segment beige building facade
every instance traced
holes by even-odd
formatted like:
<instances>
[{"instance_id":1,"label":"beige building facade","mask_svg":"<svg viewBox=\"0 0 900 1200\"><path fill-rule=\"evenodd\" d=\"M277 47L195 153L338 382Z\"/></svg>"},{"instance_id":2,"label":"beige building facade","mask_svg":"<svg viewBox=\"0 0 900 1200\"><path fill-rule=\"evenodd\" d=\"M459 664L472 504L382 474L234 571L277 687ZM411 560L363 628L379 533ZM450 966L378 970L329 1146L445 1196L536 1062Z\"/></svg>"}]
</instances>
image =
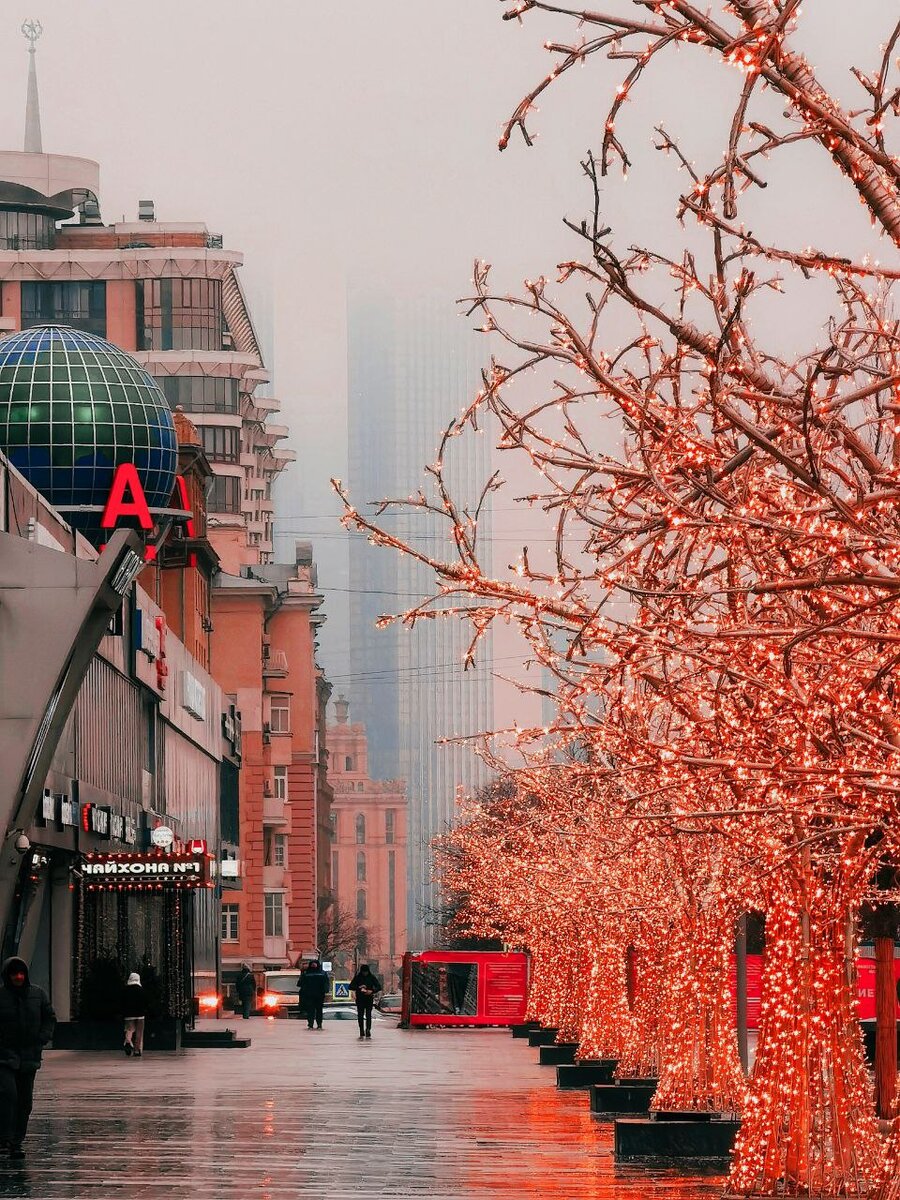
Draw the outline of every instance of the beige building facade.
<instances>
[{"instance_id":1,"label":"beige building facade","mask_svg":"<svg viewBox=\"0 0 900 1200\"><path fill-rule=\"evenodd\" d=\"M380 977L387 993L399 990L402 957L407 948L407 797L405 780L374 780L369 777L366 726L349 721L349 703L342 697L335 702L336 722L328 727L329 777L334 793L331 814L331 883L337 911L344 926L355 924L359 931L358 961L369 963ZM353 967L353 950L336 959L336 975Z\"/></svg>"}]
</instances>

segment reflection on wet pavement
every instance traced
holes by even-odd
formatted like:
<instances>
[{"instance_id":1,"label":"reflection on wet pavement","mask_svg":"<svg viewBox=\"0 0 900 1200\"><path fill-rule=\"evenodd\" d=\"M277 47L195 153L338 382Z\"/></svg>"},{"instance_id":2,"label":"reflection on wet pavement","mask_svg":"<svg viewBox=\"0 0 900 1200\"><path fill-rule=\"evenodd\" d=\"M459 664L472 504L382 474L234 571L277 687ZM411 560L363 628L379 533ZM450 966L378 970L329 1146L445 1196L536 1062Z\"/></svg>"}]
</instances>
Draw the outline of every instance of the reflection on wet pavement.
<instances>
[{"instance_id":1,"label":"reflection on wet pavement","mask_svg":"<svg viewBox=\"0 0 900 1200\"><path fill-rule=\"evenodd\" d=\"M370 1043L356 1041L353 1024L335 1023L321 1032L309 1032L303 1023L259 1020L249 1023L253 1044L249 1050L196 1049L181 1056L146 1055L139 1062L107 1054L50 1053L40 1074L24 1169L0 1160L0 1196L46 1200L91 1198L268 1200L430 1196L435 1200L500 1200L539 1196L547 1200L699 1200L721 1194L720 1176L683 1178L675 1173L614 1168L611 1126L591 1119L586 1092L556 1092L554 1070L537 1066L537 1053L502 1031L403 1032L385 1024Z\"/></svg>"}]
</instances>

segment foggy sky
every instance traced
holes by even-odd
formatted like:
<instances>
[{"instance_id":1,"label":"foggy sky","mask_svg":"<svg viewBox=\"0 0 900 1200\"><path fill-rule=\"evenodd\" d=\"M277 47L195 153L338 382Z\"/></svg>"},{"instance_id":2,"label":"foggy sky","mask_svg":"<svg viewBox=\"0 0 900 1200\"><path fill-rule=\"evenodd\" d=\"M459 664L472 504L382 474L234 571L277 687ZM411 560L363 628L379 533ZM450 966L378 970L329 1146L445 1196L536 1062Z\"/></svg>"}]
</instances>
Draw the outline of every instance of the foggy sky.
<instances>
[{"instance_id":1,"label":"foggy sky","mask_svg":"<svg viewBox=\"0 0 900 1200\"><path fill-rule=\"evenodd\" d=\"M25 17L39 17L46 29L37 54L45 151L94 157L101 163L101 203L104 220L135 219L138 199L153 198L160 220L202 220L247 256L243 277L299 462L277 489L281 534L337 536L327 477L346 473L346 291L348 280L402 292L441 296L449 305L466 292L473 258L487 258L511 287L577 251L559 219L587 208L578 163L588 146L597 146L608 99L622 72L601 64L570 72L541 104L532 126L541 135L533 151L516 141L502 156L495 147L503 119L548 67L543 37L572 35L567 21L529 17L520 28L502 21L498 0L156 0L151 5L130 0L38 0L4 5L0 32L0 146L21 148L28 54L19 27ZM723 82L723 67L690 48L673 53L625 113L619 126L634 160L627 184L612 179L603 200L622 245L679 241L672 218L674 167L652 151L652 126L663 121L704 165L714 160L724 146L738 78ZM870 238L852 194L816 148L770 166L774 189L761 199L762 225L780 222L795 240L846 251L867 246ZM897 7L882 0L820 0L807 6L803 46L824 79L850 101L861 104L859 91L843 67L851 61L868 70ZM789 333L794 313L781 311L777 323ZM337 637L342 603L329 601ZM624 0L606 0L610 8L631 8Z\"/></svg>"}]
</instances>

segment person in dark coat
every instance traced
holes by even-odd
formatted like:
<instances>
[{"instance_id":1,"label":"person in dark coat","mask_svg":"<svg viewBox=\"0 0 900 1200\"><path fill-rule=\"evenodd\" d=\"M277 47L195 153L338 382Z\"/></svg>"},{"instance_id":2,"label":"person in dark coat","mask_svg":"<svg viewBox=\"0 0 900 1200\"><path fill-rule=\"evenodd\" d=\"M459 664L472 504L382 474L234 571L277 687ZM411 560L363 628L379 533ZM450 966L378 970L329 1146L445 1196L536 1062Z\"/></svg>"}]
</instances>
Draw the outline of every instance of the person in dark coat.
<instances>
[{"instance_id":1,"label":"person in dark coat","mask_svg":"<svg viewBox=\"0 0 900 1200\"><path fill-rule=\"evenodd\" d=\"M236 982L236 992L241 1005L243 1019L250 1018L256 994L256 982L253 973L248 964L243 963Z\"/></svg>"},{"instance_id":2,"label":"person in dark coat","mask_svg":"<svg viewBox=\"0 0 900 1200\"><path fill-rule=\"evenodd\" d=\"M324 1002L329 986L328 977L318 960L309 963L300 976L300 985L299 994L301 1011L306 1014L309 1029L313 1028L314 1021L320 1031L323 1026L323 1012Z\"/></svg>"},{"instance_id":3,"label":"person in dark coat","mask_svg":"<svg viewBox=\"0 0 900 1200\"><path fill-rule=\"evenodd\" d=\"M57 1019L46 994L38 987L31 985L27 965L22 958L12 957L5 962L0 973L0 1113L0 1143L8 1145L10 1160L24 1160L23 1144L32 1107L35 1076L41 1065L43 1048L51 1041Z\"/></svg>"},{"instance_id":4,"label":"person in dark coat","mask_svg":"<svg viewBox=\"0 0 900 1200\"><path fill-rule=\"evenodd\" d=\"M146 999L140 976L137 972L132 972L123 991L121 1006L124 1020L124 1053L128 1056L142 1057L146 1009Z\"/></svg>"},{"instance_id":5,"label":"person in dark coat","mask_svg":"<svg viewBox=\"0 0 900 1200\"><path fill-rule=\"evenodd\" d=\"M354 976L350 983L350 990L354 992L357 1011L360 1038L371 1038L372 1015L375 998L378 992L382 990L382 984L369 968L368 964L364 964Z\"/></svg>"}]
</instances>

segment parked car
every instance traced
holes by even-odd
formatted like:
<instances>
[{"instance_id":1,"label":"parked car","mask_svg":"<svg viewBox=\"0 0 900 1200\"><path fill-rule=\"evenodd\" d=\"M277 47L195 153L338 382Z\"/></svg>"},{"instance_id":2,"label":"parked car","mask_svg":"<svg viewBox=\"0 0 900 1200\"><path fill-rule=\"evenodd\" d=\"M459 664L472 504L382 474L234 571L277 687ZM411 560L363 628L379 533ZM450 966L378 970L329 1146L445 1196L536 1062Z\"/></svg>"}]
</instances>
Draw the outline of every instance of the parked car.
<instances>
[{"instance_id":1,"label":"parked car","mask_svg":"<svg viewBox=\"0 0 900 1200\"><path fill-rule=\"evenodd\" d=\"M300 1016L299 989L301 972L294 970L265 972L262 992L257 999L257 1011L263 1015L284 1018Z\"/></svg>"},{"instance_id":2,"label":"parked car","mask_svg":"<svg viewBox=\"0 0 900 1200\"><path fill-rule=\"evenodd\" d=\"M401 1013L402 1000L402 996L400 992L382 994L377 1002L377 1008L386 1013L397 1014Z\"/></svg>"},{"instance_id":3,"label":"parked car","mask_svg":"<svg viewBox=\"0 0 900 1200\"><path fill-rule=\"evenodd\" d=\"M355 1005L339 1004L328 1004L323 1009L323 1020L357 1021L357 1013ZM383 1015L376 1010L373 1013L373 1020L383 1020L387 1019Z\"/></svg>"}]
</instances>

